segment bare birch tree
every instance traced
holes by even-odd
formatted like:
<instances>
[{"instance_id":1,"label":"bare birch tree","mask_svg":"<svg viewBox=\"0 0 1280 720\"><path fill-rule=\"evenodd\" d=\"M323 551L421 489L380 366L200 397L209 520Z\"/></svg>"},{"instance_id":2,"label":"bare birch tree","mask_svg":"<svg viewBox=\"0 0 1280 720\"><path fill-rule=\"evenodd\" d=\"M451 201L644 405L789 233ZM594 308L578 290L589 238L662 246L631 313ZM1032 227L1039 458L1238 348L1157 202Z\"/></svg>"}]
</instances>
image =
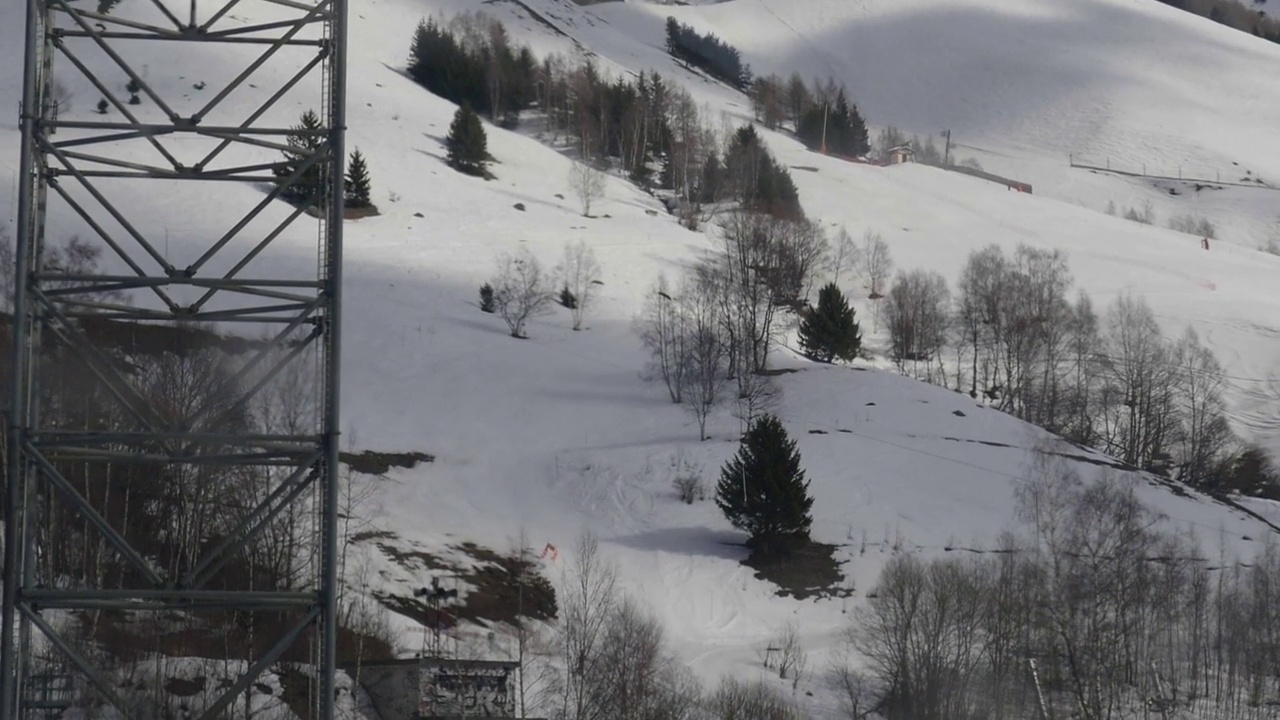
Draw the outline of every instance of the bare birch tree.
<instances>
[{"instance_id":1,"label":"bare birch tree","mask_svg":"<svg viewBox=\"0 0 1280 720\"><path fill-rule=\"evenodd\" d=\"M562 260L555 273L575 299L570 309L573 323L572 328L576 331L580 330L587 311L593 307L597 287L602 284L600 277L601 269L594 252L585 242L580 240L576 243L565 245Z\"/></svg>"},{"instance_id":2,"label":"bare birch tree","mask_svg":"<svg viewBox=\"0 0 1280 720\"><path fill-rule=\"evenodd\" d=\"M579 202L583 217L590 217L592 203L603 196L607 178L606 174L589 159L585 158L573 162L570 169L569 178L570 186Z\"/></svg>"},{"instance_id":3,"label":"bare birch tree","mask_svg":"<svg viewBox=\"0 0 1280 720\"><path fill-rule=\"evenodd\" d=\"M634 321L635 329L645 347L652 354L647 372L650 379L657 378L663 381L673 403L683 403L685 391L688 355L684 344L687 334L683 325L686 316L680 312L677 301L664 276L660 276L647 298L641 314Z\"/></svg>"},{"instance_id":4,"label":"bare birch tree","mask_svg":"<svg viewBox=\"0 0 1280 720\"><path fill-rule=\"evenodd\" d=\"M575 549L574 564L562 582L560 626L560 650L566 673L562 687L562 713L573 720L601 720L608 717L593 690L591 680L592 666L604 642L610 618L619 602L616 569L600 557L598 540L588 533L580 538Z\"/></svg>"},{"instance_id":5,"label":"bare birch tree","mask_svg":"<svg viewBox=\"0 0 1280 720\"><path fill-rule=\"evenodd\" d=\"M686 278L680 300L679 311L683 316L681 326L687 338L681 343L687 352L683 361L686 365L684 401L698 422L699 440L707 440L706 423L711 412L719 403L729 382L728 369L728 353L717 316L717 304L714 296L715 288L706 286L697 276Z\"/></svg>"},{"instance_id":6,"label":"bare birch tree","mask_svg":"<svg viewBox=\"0 0 1280 720\"><path fill-rule=\"evenodd\" d=\"M870 293L870 299L879 299L883 294L885 284L892 275L894 265L890 253L888 245L878 233L867 231L864 236L862 251L860 256L861 264L860 268L867 282Z\"/></svg>"}]
</instances>

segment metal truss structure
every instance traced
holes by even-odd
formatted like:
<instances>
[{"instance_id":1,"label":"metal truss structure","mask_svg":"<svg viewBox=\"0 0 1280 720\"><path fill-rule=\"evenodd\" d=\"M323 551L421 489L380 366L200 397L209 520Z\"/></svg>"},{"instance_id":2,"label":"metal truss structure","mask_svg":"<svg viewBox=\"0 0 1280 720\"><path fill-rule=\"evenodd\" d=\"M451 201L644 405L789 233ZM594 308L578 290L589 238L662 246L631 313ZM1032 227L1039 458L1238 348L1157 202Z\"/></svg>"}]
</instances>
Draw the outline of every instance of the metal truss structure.
<instances>
[{"instance_id":1,"label":"metal truss structure","mask_svg":"<svg viewBox=\"0 0 1280 720\"><path fill-rule=\"evenodd\" d=\"M180 617L270 617L274 636L237 657L233 680L210 695L200 718L231 717L261 675L288 658L311 675L310 706L313 718L332 719L337 636L338 410L347 0L27 0L15 278L4 514L3 637L0 641L0 720L46 716L51 674L71 680L77 693L130 719L142 713L119 681L120 664L101 639L82 632L90 617L157 627ZM146 361L101 339L106 332L151 338L177 355L190 351L193 335L218 339L226 372L200 402L179 408L157 396L138 369ZM206 499L179 507L220 518L218 535L199 538L189 558L158 557L138 539L169 535L185 518L139 521L129 498L118 502L125 475L152 488L180 482ZM274 585L229 578L230 568L283 517L302 530L296 576ZM284 429L230 423L291 372L311 399L301 420ZM96 578L68 563L53 545L70 531L100 552ZM67 422L67 397L54 391L70 378L96 399L93 412ZM74 232L97 262L78 263L54 243ZM223 502L226 489L249 478L259 484L252 501ZM68 109L66 86L99 101L97 107ZM294 126L298 112L315 107L318 124ZM180 259L168 247L172 226L181 237Z\"/></svg>"}]
</instances>

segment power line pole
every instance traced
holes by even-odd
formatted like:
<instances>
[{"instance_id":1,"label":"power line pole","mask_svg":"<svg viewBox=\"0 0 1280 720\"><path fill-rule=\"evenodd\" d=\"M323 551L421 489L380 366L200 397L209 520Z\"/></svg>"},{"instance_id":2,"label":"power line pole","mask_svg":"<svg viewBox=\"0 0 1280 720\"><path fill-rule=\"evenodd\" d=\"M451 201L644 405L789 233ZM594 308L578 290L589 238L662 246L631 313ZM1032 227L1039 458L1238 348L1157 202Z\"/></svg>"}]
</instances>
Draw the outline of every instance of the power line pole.
<instances>
[{"instance_id":1,"label":"power line pole","mask_svg":"<svg viewBox=\"0 0 1280 720\"><path fill-rule=\"evenodd\" d=\"M950 155L951 141L951 129L945 129L942 134L945 138L944 153L944 160L943 167L949 167L950 163L949 159Z\"/></svg>"},{"instance_id":2,"label":"power line pole","mask_svg":"<svg viewBox=\"0 0 1280 720\"><path fill-rule=\"evenodd\" d=\"M824 155L827 154L827 144L826 142L827 126L829 111L829 103L824 102L824 113L821 146L821 150Z\"/></svg>"}]
</instances>

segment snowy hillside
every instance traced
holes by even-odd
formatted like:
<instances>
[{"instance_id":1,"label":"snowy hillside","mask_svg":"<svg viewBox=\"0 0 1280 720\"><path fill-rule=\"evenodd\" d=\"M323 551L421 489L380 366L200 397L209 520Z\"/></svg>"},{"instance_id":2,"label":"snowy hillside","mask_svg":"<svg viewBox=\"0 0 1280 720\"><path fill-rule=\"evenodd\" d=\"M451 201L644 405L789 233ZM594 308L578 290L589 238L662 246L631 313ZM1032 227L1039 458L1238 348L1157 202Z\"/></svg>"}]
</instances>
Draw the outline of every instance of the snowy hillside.
<instances>
[{"instance_id":1,"label":"snowy hillside","mask_svg":"<svg viewBox=\"0 0 1280 720\"><path fill-rule=\"evenodd\" d=\"M810 651L825 653L894 550L989 550L1014 521L1014 485L1029 472L1045 433L955 393L875 369L819 366L779 350L780 416L799 445L815 496L814 539L837 546L851 599L787 600L743 565L742 540L711 502L683 505L670 486L682 464L701 466L710 482L736 448L741 424L725 408L714 413L705 443L687 413L641 377L646 357L631 323L660 272L673 277L712 242L679 226L657 199L612 176L592 218L583 218L570 188L570 159L533 137L537 128L487 129L494 181L465 177L445 166L443 140L456 108L402 75L413 25L421 15L473 8L467 0L371 0L353 5L348 144L368 157L380 214L346 225L343 432L352 449L429 452L436 460L380 481L368 512L394 546L439 552L466 541L505 551L523 534L535 548L560 548L545 570L557 581L583 531L596 532L626 587L662 618L676 653L704 677L760 674L757 651L787 620L797 619ZM1263 189L1208 190L1177 197L1135 181L1067 169L1067 156L1176 173L1244 173L1280 184L1280 103L1268 89L1280 73L1280 49L1144 0L980 2L976 0L749 0L680 7L627 2L580 8L565 0L484 3L535 50L593 54L613 74L656 69L682 82L714 111L740 124L751 112L743 96L677 67L661 50L661 23L669 12L738 46L757 71L835 76L849 85L870 121L924 134L951 127L965 154L1036 186L1035 196L925 166L871 167L821 157L781 133L763 133L774 153L791 168L807 212L824 226L881 232L899 268L936 268L953 281L969 253L990 243L1064 249L1077 285L1103 306L1126 291L1146 296L1169 336L1194 326L1224 364L1235 429L1280 450L1280 257L1254 250L1275 227L1279 193ZM583 332L572 332L566 310L535 321L522 342L476 306L476 288L492 274L495 254L526 246L548 267L577 239L593 248L603 267L601 297ZM1273 533L1259 518L1144 480L1139 497L1168 518L1168 527L1192 532L1216 551L1252 556ZM10 224L17 169L16 94L21 43L20 7L9 2L0 15L0 220ZM204 248L186 241L222 229L217 206L192 214L195 200L178 187L139 225L176 255ZM1132 206L1149 197L1163 214L1194 211L1212 217L1226 239L1205 253L1196 237L1103 215L1107 201ZM244 59L227 52L182 69L148 57L151 74L183 84L236 72ZM403 595L428 582L427 575L373 549L378 572L369 589ZM75 113L90 114L96 95L67 72ZM257 188L228 187L217 203L251 204L262 196ZM1090 476L1108 461L1086 450L1072 450L1070 461ZM271 261L283 265L315 239L299 236ZM402 620L404 650L418 651L418 631ZM276 118L286 123L309 106L302 96ZM77 232L76 219L55 217L52 233ZM858 312L870 316L864 289L854 288ZM1259 502L1248 507L1275 519L1274 506Z\"/></svg>"},{"instance_id":2,"label":"snowy hillside","mask_svg":"<svg viewBox=\"0 0 1280 720\"><path fill-rule=\"evenodd\" d=\"M1273 130L1280 122L1280 109L1265 90L1280 70L1280 46L1150 0L1025 0L1013 3L946 0L815 0L799 3L776 0L740 0L681 7L635 3L606 3L590 11L660 47L663 17L669 15L720 35L740 50L757 74L800 72L805 78L832 76L847 84L871 124L895 126L925 136L951 129L958 155L976 157L985 168L1034 184L1037 192L1102 211L1109 200L1133 206L1151 198L1162 218L1192 210L1219 223L1224 239L1257 248L1280 234L1275 192L1237 189L1189 194L1176 202L1145 184L1097 177L1067 167L1069 160L1134 172L1251 183L1255 177L1280 186L1280 139Z\"/></svg>"}]
</instances>

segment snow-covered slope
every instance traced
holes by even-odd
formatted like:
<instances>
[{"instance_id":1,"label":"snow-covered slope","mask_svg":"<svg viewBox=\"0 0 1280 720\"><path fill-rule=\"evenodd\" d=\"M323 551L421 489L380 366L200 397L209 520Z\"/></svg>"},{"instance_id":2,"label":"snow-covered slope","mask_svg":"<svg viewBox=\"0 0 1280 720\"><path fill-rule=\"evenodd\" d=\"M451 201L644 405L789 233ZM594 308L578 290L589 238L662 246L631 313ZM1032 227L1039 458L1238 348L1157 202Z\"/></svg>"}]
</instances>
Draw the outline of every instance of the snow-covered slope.
<instances>
[{"instance_id":1,"label":"snow-covered slope","mask_svg":"<svg viewBox=\"0 0 1280 720\"><path fill-rule=\"evenodd\" d=\"M976 157L988 169L1032 183L1039 192L1101 210L1111 201L1135 205L1152 198L1162 219L1180 211L1201 213L1219 223L1225 239L1256 247L1280 235L1280 194L1259 190L1192 193L1179 204L1128 181L1102 182L1068 166L1068 161L1164 176L1253 182L1256 177L1280 187L1280 109L1269 90L1280 70L1280 46L1151 0L1108 0L992 2L985 0L807 0L738 0L681 7L630 2L595 5L590 11L660 47L665 15L716 33L741 50L757 74L800 72L806 79L832 76L847 84L871 123L929 136L950 128L959 155Z\"/></svg>"},{"instance_id":2,"label":"snow-covered slope","mask_svg":"<svg viewBox=\"0 0 1280 720\"><path fill-rule=\"evenodd\" d=\"M347 225L343 428L353 447L431 452L436 462L394 473L375 498L377 525L425 548L468 540L503 550L522 532L536 548L548 542L562 549L554 578L581 531L594 530L623 571L623 583L663 617L678 652L706 676L755 672L755 648L789 618L798 617L811 648L822 650L846 621L844 600L783 600L742 565L740 541L711 503L680 504L670 486L680 462L701 463L709 480L734 450L740 424L724 410L713 415L710 441L698 444L692 420L640 377L645 358L629 323L659 272L674 274L709 242L666 216L657 200L614 178L590 220L581 217L569 190L569 160L526 135L488 128L495 181L463 177L444 166L442 142L455 107L415 86L400 73L413 24L420 15L475 7L464 0L371 0L354 7L351 51L349 141L368 157L381 215ZM1280 407L1271 374L1280 350L1280 259L1229 242L1204 253L1194 237L1125 222L1099 213L1110 193L1124 205L1148 192L1128 182L1061 170L1067 152L1090 153L1126 162L1194 160L1211 169L1237 160L1265 178L1280 177L1279 103L1260 84L1280 68L1280 53L1139 0L1040 2L749 0L680 9L629 3L580 8L564 0L484 4L538 49L593 53L615 73L656 68L688 83L711 108L740 121L749 111L742 96L677 69L661 52L661 18L670 11L741 46L757 70L833 74L850 85L873 121L923 132L951 126L961 141L1002 153L1034 182L1052 177L1050 198L1011 193L1002 187L925 167L871 168L816 156L780 134L767 135L772 148L792 170L807 211L824 224L883 233L899 267L930 267L954 277L969 251L990 242L1064 248L1078 283L1102 304L1124 291L1146 295L1170 333L1195 325L1229 370L1236 425L1260 436L1275 429ZM1043 433L956 394L882 372L814 366L783 352L779 413L798 442L816 496L814 537L837 545L857 599L896 546L940 554L950 546L985 548L1013 521L1013 484L1026 473ZM530 341L511 340L498 319L475 308L476 287L491 274L494 254L524 246L552 266L565 242L580 239L593 246L604 269L601 299L584 332L572 332L564 313L533 322ZM1270 533L1260 522L1206 500L1143 484L1140 495L1179 526L1247 555ZM0 202L11 202L17 163L16 96L21 16L12 2L0 9ZM218 207L262 197L257 189L228 187L207 213L193 213L182 188L172 189L139 226L181 254L202 247L185 240L220 228ZM151 59L151 74L182 81L235 72L243 60L229 53L183 69ZM291 247L309 250L315 239L296 236L273 261L287 264ZM423 584L425 577L396 572L384 557L391 582ZM75 112L90 113L94 94L79 86ZM278 115L287 122L309 105L301 98ZM75 229L65 215L53 224L60 233ZM1087 208L1054 199L1077 193Z\"/></svg>"}]
</instances>

